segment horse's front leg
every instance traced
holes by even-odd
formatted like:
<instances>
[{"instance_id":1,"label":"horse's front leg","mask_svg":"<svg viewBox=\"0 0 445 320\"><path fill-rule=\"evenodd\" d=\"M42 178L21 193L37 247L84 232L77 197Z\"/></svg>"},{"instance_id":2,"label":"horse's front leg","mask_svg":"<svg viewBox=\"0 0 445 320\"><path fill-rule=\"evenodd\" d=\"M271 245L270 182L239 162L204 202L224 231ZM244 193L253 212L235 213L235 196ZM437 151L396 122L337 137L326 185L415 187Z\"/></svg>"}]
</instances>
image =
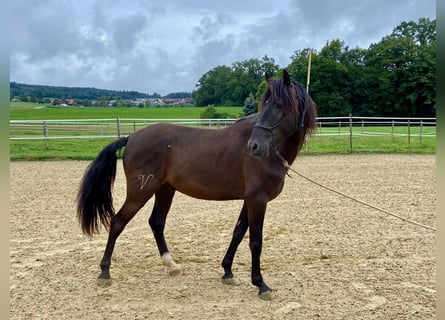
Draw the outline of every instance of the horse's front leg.
<instances>
[{"instance_id":1,"label":"horse's front leg","mask_svg":"<svg viewBox=\"0 0 445 320\"><path fill-rule=\"evenodd\" d=\"M273 298L272 293L272 289L266 285L261 274L260 261L262 248L264 216L266 210L267 202L259 197L247 203L248 215L249 237L249 245L251 252L252 261L251 266L251 282L259 288L259 295L261 299L269 300Z\"/></svg>"},{"instance_id":2,"label":"horse's front leg","mask_svg":"<svg viewBox=\"0 0 445 320\"><path fill-rule=\"evenodd\" d=\"M223 283L230 284L236 284L232 271L232 266L235 254L238 247L248 229L247 210L246 203L244 202L239 218L234 229L232 239L230 244L224 257L222 262L222 266L224 269L224 274L222 278Z\"/></svg>"}]
</instances>

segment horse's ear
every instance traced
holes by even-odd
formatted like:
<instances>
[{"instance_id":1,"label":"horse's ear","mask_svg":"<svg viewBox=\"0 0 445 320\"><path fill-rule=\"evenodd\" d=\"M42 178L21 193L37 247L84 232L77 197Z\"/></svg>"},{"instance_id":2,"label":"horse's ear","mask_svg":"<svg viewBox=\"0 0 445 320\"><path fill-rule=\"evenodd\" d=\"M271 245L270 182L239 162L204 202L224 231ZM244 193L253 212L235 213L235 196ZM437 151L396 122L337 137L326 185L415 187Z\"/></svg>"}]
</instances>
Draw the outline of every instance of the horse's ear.
<instances>
[{"instance_id":1,"label":"horse's ear","mask_svg":"<svg viewBox=\"0 0 445 320\"><path fill-rule=\"evenodd\" d=\"M288 70L283 69L283 78L284 82L288 87L291 83L291 80L289 75L287 71Z\"/></svg>"},{"instance_id":2,"label":"horse's ear","mask_svg":"<svg viewBox=\"0 0 445 320\"><path fill-rule=\"evenodd\" d=\"M264 73L264 77L267 83L271 83L270 82L272 79L270 75L266 72Z\"/></svg>"}]
</instances>

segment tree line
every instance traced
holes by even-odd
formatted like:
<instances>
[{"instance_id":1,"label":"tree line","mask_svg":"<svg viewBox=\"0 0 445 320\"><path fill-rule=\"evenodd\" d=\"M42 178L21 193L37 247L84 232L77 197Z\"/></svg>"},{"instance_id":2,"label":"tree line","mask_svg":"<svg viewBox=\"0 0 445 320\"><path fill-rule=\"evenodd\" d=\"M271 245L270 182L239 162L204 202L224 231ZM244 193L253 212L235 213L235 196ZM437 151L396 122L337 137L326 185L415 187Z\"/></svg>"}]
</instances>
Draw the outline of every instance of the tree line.
<instances>
[{"instance_id":1,"label":"tree line","mask_svg":"<svg viewBox=\"0 0 445 320\"><path fill-rule=\"evenodd\" d=\"M161 96L159 93L148 94L135 91L124 91L101 89L90 87L67 87L59 86L37 85L24 84L15 82L10 82L10 100L16 99L21 101L30 102L50 103L54 99L71 99L80 100L84 102L100 100L123 100L138 99L161 98L174 98L178 99L191 97L191 92L178 92L170 93L165 96Z\"/></svg>"},{"instance_id":2,"label":"tree line","mask_svg":"<svg viewBox=\"0 0 445 320\"><path fill-rule=\"evenodd\" d=\"M416 117L436 117L436 20L421 18L417 21L403 22L394 29L391 34L382 38L380 42L370 45L368 49L350 48L338 39L330 41L319 51L308 48L294 51L289 65L284 67L294 79L306 85L309 56L311 60L309 93L317 104L319 116L334 116L351 114L359 116L393 116ZM254 112L261 94L266 86L264 79L264 72L279 77L281 69L272 58L266 56L261 59L251 59L234 63L230 66L218 66L205 73L199 80L192 94L196 106L216 105L244 105L245 114Z\"/></svg>"}]
</instances>

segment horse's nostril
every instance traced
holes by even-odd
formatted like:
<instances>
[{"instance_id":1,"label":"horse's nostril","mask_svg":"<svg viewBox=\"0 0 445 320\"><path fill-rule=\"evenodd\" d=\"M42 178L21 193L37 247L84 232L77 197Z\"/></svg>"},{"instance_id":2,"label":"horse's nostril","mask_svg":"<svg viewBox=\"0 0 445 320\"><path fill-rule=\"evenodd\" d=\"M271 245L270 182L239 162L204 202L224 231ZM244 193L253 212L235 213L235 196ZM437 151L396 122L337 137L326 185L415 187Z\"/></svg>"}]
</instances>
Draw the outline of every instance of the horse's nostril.
<instances>
[{"instance_id":1,"label":"horse's nostril","mask_svg":"<svg viewBox=\"0 0 445 320\"><path fill-rule=\"evenodd\" d=\"M249 140L248 145L248 149L252 155L257 156L259 155L261 149L259 144L258 143L251 140Z\"/></svg>"}]
</instances>

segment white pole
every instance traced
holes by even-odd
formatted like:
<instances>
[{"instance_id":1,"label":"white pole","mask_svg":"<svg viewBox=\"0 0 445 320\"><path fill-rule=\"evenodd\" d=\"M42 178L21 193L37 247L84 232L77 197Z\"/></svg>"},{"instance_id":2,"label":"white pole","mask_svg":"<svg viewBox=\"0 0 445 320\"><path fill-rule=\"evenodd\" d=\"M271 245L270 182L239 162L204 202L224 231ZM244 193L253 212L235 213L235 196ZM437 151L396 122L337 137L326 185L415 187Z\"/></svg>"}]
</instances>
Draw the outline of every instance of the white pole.
<instances>
[{"instance_id":1,"label":"white pole","mask_svg":"<svg viewBox=\"0 0 445 320\"><path fill-rule=\"evenodd\" d=\"M312 47L309 52L308 66L307 79L306 89L309 94L310 73L311 73L311 61L312 51Z\"/></svg>"}]
</instances>

